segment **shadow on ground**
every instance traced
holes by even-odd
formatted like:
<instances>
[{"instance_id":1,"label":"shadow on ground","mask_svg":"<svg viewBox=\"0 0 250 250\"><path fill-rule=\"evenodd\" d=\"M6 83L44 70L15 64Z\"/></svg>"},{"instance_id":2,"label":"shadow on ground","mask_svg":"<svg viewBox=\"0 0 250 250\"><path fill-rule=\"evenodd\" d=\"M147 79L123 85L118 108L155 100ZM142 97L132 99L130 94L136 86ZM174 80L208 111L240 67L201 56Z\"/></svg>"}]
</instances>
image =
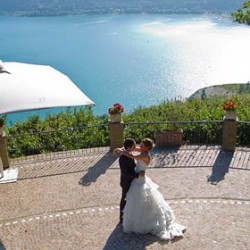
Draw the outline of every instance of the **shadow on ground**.
<instances>
[{"instance_id":1,"label":"shadow on ground","mask_svg":"<svg viewBox=\"0 0 250 250\"><path fill-rule=\"evenodd\" d=\"M1 240L0 241L0 250L5 250L6 249L3 244Z\"/></svg>"},{"instance_id":2,"label":"shadow on ground","mask_svg":"<svg viewBox=\"0 0 250 250\"><path fill-rule=\"evenodd\" d=\"M89 168L87 173L79 180L79 184L84 186L88 186L92 184L90 183L96 182L96 181L100 175L105 174L106 170L119 158L116 157L111 155L111 153L106 153L99 161L90 168Z\"/></svg>"},{"instance_id":3,"label":"shadow on ground","mask_svg":"<svg viewBox=\"0 0 250 250\"><path fill-rule=\"evenodd\" d=\"M119 223L110 235L103 249L104 250L129 250L127 249L134 250L145 250L147 246L149 246L155 243L156 242L160 243L162 245L172 244L184 238L180 237L182 238L176 238L171 241L164 241L155 236L150 234L143 235L132 233L134 234L128 234L124 233L121 224Z\"/></svg>"},{"instance_id":4,"label":"shadow on ground","mask_svg":"<svg viewBox=\"0 0 250 250\"><path fill-rule=\"evenodd\" d=\"M229 167L231 163L233 156L234 152L232 151L226 151L220 150L220 151L216 159L214 165L213 163L212 171L211 175L207 177L207 181L214 185L223 180L224 180L226 173L230 172L229 171Z\"/></svg>"},{"instance_id":5,"label":"shadow on ground","mask_svg":"<svg viewBox=\"0 0 250 250\"><path fill-rule=\"evenodd\" d=\"M165 168L170 166L176 164L179 147L167 147L169 148L164 147L160 147L156 146L152 151L152 163L150 164L150 168Z\"/></svg>"}]
</instances>

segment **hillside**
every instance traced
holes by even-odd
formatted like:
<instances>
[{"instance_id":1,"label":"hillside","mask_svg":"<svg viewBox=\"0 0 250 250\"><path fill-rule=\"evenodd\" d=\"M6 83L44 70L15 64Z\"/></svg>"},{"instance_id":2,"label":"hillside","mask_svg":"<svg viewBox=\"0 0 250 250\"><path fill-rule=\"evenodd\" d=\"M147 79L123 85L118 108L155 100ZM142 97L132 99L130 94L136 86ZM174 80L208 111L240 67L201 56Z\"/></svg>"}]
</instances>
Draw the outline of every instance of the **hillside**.
<instances>
[{"instance_id":1,"label":"hillside","mask_svg":"<svg viewBox=\"0 0 250 250\"><path fill-rule=\"evenodd\" d=\"M16 0L0 0L0 14L30 15L34 16L39 15L54 15L77 14L86 14L119 13L220 13L231 12L241 7L243 0L177 0L129 0L125 1L117 0L98 0L94 1L88 0L22 0L24 1Z\"/></svg>"},{"instance_id":2,"label":"hillside","mask_svg":"<svg viewBox=\"0 0 250 250\"><path fill-rule=\"evenodd\" d=\"M198 90L187 99L190 100L197 98L205 99L212 96L230 96L230 97L238 94L249 93L250 95L250 82L246 83L240 83L230 84L216 85L203 88L202 88Z\"/></svg>"}]
</instances>

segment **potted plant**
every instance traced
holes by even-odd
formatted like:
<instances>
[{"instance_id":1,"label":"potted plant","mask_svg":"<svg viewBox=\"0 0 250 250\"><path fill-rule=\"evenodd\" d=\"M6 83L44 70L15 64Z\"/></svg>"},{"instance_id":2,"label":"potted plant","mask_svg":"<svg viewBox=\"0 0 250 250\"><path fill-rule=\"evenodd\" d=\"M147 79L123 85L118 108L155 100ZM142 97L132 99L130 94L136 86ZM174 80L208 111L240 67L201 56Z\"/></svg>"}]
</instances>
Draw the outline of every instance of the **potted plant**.
<instances>
[{"instance_id":1,"label":"potted plant","mask_svg":"<svg viewBox=\"0 0 250 250\"><path fill-rule=\"evenodd\" d=\"M124 110L123 106L119 103L115 103L113 106L108 109L108 112L110 116L110 122L121 122L121 115L124 111Z\"/></svg>"},{"instance_id":2,"label":"potted plant","mask_svg":"<svg viewBox=\"0 0 250 250\"><path fill-rule=\"evenodd\" d=\"M179 147L182 145L183 141L183 131L182 129L178 129L176 130L171 130L157 131L155 135L156 143L157 146L162 147L166 146Z\"/></svg>"},{"instance_id":3,"label":"potted plant","mask_svg":"<svg viewBox=\"0 0 250 250\"><path fill-rule=\"evenodd\" d=\"M223 104L223 109L225 112L225 119L228 120L236 120L236 106L237 108L235 101L232 99L231 99L227 101Z\"/></svg>"}]
</instances>

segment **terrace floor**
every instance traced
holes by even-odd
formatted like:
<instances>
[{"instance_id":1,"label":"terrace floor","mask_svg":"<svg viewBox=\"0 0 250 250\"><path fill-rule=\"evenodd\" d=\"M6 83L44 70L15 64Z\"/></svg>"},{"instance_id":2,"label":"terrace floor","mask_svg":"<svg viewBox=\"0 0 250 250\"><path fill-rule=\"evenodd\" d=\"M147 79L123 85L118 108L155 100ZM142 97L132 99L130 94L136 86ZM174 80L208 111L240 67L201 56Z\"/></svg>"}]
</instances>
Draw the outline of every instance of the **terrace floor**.
<instances>
[{"instance_id":1,"label":"terrace floor","mask_svg":"<svg viewBox=\"0 0 250 250\"><path fill-rule=\"evenodd\" d=\"M90 151L84 150L58 155L51 154L46 156L12 161L10 166L19 170L17 183L0 184L0 249L32 249L55 250L74 249L98 250L102 249L133 250L155 249L220 250L246 250L250 248L250 148L237 148L235 152L225 152L218 146L191 145L193 146L183 146L177 149L171 148L164 149L156 148L152 151L153 159L151 167L147 170L147 175L160 186L160 190L174 211L178 223L188 226L184 238L173 241L165 242L151 235L124 234L119 223L119 203L121 191L119 184L119 170L117 158L110 153L108 148Z\"/></svg>"}]
</instances>

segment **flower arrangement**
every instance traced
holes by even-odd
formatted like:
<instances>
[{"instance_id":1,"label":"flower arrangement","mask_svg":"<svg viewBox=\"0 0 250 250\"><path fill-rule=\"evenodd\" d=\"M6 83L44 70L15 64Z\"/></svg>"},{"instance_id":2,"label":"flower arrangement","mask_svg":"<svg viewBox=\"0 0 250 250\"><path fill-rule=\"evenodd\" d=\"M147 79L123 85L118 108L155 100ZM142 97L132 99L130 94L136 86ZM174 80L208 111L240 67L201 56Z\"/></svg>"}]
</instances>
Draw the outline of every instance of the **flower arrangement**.
<instances>
[{"instance_id":1,"label":"flower arrangement","mask_svg":"<svg viewBox=\"0 0 250 250\"><path fill-rule=\"evenodd\" d=\"M225 111L236 111L236 105L235 101L232 100L234 99L230 99L230 100L224 103L223 108Z\"/></svg>"},{"instance_id":2,"label":"flower arrangement","mask_svg":"<svg viewBox=\"0 0 250 250\"><path fill-rule=\"evenodd\" d=\"M108 110L108 113L111 114L120 114L124 112L124 109L122 105L118 103L116 103L112 106L114 107L110 107Z\"/></svg>"}]
</instances>

